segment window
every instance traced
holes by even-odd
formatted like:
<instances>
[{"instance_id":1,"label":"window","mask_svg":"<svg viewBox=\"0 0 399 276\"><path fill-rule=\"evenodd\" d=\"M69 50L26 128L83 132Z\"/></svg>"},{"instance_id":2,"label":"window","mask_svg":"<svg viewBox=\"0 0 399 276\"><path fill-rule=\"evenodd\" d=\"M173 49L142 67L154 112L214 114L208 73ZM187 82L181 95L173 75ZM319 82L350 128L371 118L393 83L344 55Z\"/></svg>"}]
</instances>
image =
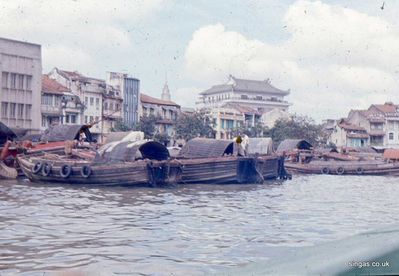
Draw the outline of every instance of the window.
<instances>
[{"instance_id":1,"label":"window","mask_svg":"<svg viewBox=\"0 0 399 276\"><path fill-rule=\"evenodd\" d=\"M9 76L8 72L2 72L2 87L4 88L8 88L8 74Z\"/></svg>"},{"instance_id":2,"label":"window","mask_svg":"<svg viewBox=\"0 0 399 276\"><path fill-rule=\"evenodd\" d=\"M246 95L241 95L241 99L248 99L248 96Z\"/></svg>"},{"instance_id":3,"label":"window","mask_svg":"<svg viewBox=\"0 0 399 276\"><path fill-rule=\"evenodd\" d=\"M93 116L90 116L90 123L94 122L94 120Z\"/></svg>"},{"instance_id":4,"label":"window","mask_svg":"<svg viewBox=\"0 0 399 276\"><path fill-rule=\"evenodd\" d=\"M389 133L389 140L393 140L394 138L394 133Z\"/></svg>"},{"instance_id":5,"label":"window","mask_svg":"<svg viewBox=\"0 0 399 276\"><path fill-rule=\"evenodd\" d=\"M118 112L120 109L120 105L118 104L116 104L116 108L115 108Z\"/></svg>"},{"instance_id":6,"label":"window","mask_svg":"<svg viewBox=\"0 0 399 276\"><path fill-rule=\"evenodd\" d=\"M31 115L32 105L28 105L30 104L26 105L25 112L25 117L27 120L31 120Z\"/></svg>"},{"instance_id":7,"label":"window","mask_svg":"<svg viewBox=\"0 0 399 276\"><path fill-rule=\"evenodd\" d=\"M16 103L10 103L10 118L16 118Z\"/></svg>"},{"instance_id":8,"label":"window","mask_svg":"<svg viewBox=\"0 0 399 276\"><path fill-rule=\"evenodd\" d=\"M46 127L46 121L47 121L45 116L42 116L42 127Z\"/></svg>"},{"instance_id":9,"label":"window","mask_svg":"<svg viewBox=\"0 0 399 276\"><path fill-rule=\"evenodd\" d=\"M60 101L61 97L59 96L55 96L54 99L54 106L59 106L60 105Z\"/></svg>"},{"instance_id":10,"label":"window","mask_svg":"<svg viewBox=\"0 0 399 276\"><path fill-rule=\"evenodd\" d=\"M90 97L90 106L93 106L94 104L94 98L92 97Z\"/></svg>"},{"instance_id":11,"label":"window","mask_svg":"<svg viewBox=\"0 0 399 276\"><path fill-rule=\"evenodd\" d=\"M69 123L70 122L69 117L69 115L66 115L65 119L66 117L66 123Z\"/></svg>"},{"instance_id":12,"label":"window","mask_svg":"<svg viewBox=\"0 0 399 276\"><path fill-rule=\"evenodd\" d=\"M88 97L85 97L85 104L87 107L89 102L88 101Z\"/></svg>"},{"instance_id":13,"label":"window","mask_svg":"<svg viewBox=\"0 0 399 276\"><path fill-rule=\"evenodd\" d=\"M1 107L1 113L3 118L7 118L8 116L8 103L6 102L2 102Z\"/></svg>"},{"instance_id":14,"label":"window","mask_svg":"<svg viewBox=\"0 0 399 276\"><path fill-rule=\"evenodd\" d=\"M108 103L106 101L104 104L104 110L108 110Z\"/></svg>"},{"instance_id":15,"label":"window","mask_svg":"<svg viewBox=\"0 0 399 276\"><path fill-rule=\"evenodd\" d=\"M70 115L70 122L73 124L77 123L76 122L76 115Z\"/></svg>"},{"instance_id":16,"label":"window","mask_svg":"<svg viewBox=\"0 0 399 276\"><path fill-rule=\"evenodd\" d=\"M10 74L11 78L11 88L15 89L16 87L16 74L14 73L12 73Z\"/></svg>"},{"instance_id":17,"label":"window","mask_svg":"<svg viewBox=\"0 0 399 276\"><path fill-rule=\"evenodd\" d=\"M52 95L43 95L41 99L42 106L43 105L47 105L52 106Z\"/></svg>"},{"instance_id":18,"label":"window","mask_svg":"<svg viewBox=\"0 0 399 276\"><path fill-rule=\"evenodd\" d=\"M88 120L88 116L85 116L85 123L89 123Z\"/></svg>"},{"instance_id":19,"label":"window","mask_svg":"<svg viewBox=\"0 0 399 276\"><path fill-rule=\"evenodd\" d=\"M24 75L19 75L21 74L17 75L18 79L18 89L22 89L20 90L24 89Z\"/></svg>"},{"instance_id":20,"label":"window","mask_svg":"<svg viewBox=\"0 0 399 276\"><path fill-rule=\"evenodd\" d=\"M19 119L23 119L23 113L24 105L22 104L18 104L17 115Z\"/></svg>"},{"instance_id":21,"label":"window","mask_svg":"<svg viewBox=\"0 0 399 276\"><path fill-rule=\"evenodd\" d=\"M262 100L262 96L256 96L255 99L258 100Z\"/></svg>"},{"instance_id":22,"label":"window","mask_svg":"<svg viewBox=\"0 0 399 276\"><path fill-rule=\"evenodd\" d=\"M98 122L99 121L99 117L97 115L95 118L95 122Z\"/></svg>"},{"instance_id":23,"label":"window","mask_svg":"<svg viewBox=\"0 0 399 276\"><path fill-rule=\"evenodd\" d=\"M113 103L110 103L110 109L112 112L114 108Z\"/></svg>"},{"instance_id":24,"label":"window","mask_svg":"<svg viewBox=\"0 0 399 276\"><path fill-rule=\"evenodd\" d=\"M96 107L99 107L99 102L100 104L99 98L96 98Z\"/></svg>"},{"instance_id":25,"label":"window","mask_svg":"<svg viewBox=\"0 0 399 276\"><path fill-rule=\"evenodd\" d=\"M31 86L32 80L32 76L28 75L26 77L26 90L30 90L32 89Z\"/></svg>"}]
</instances>

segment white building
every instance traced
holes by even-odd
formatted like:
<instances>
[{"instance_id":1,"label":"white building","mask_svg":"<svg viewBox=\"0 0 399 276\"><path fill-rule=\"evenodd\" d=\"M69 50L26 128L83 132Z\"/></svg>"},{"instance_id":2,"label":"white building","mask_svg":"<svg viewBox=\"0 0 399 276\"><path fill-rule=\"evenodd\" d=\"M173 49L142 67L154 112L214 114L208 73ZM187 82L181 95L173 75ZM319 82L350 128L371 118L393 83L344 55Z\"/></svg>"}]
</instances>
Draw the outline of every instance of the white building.
<instances>
[{"instance_id":1,"label":"white building","mask_svg":"<svg viewBox=\"0 0 399 276\"><path fill-rule=\"evenodd\" d=\"M42 70L41 55L41 46L36 44L29 43L2 38L0 38L0 61L1 81L0 85L1 89L0 98L0 121L10 127L15 128L27 129L31 133L38 133L40 130L40 124L41 120L40 116L41 90L41 74Z\"/></svg>"},{"instance_id":2,"label":"white building","mask_svg":"<svg viewBox=\"0 0 399 276\"><path fill-rule=\"evenodd\" d=\"M102 119L103 95L106 94L106 84L104 80L94 78L85 76L76 71L72 72L58 69L59 68L55 68L47 75L53 79L70 89L72 93L78 96L83 101L85 106L84 115L77 123L84 124L91 124L95 122L98 122ZM103 124L97 123L91 128L92 135L98 140L101 141L101 137L104 132L102 128Z\"/></svg>"},{"instance_id":3,"label":"white building","mask_svg":"<svg viewBox=\"0 0 399 276\"><path fill-rule=\"evenodd\" d=\"M197 109L206 109L219 107L224 104L229 103L238 104L242 106L247 106L256 110L262 114L277 108L287 112L290 105L291 104L284 100L284 97L290 94L290 90L281 90L271 85L269 78L263 81L240 79L233 77L231 74L227 83L213 86L209 89L200 93L199 99L196 103Z\"/></svg>"},{"instance_id":4,"label":"white building","mask_svg":"<svg viewBox=\"0 0 399 276\"><path fill-rule=\"evenodd\" d=\"M139 121L139 116L140 94L140 81L137 79L132 77L125 73L107 72L107 77L106 79L107 83L113 86L121 92L121 96L123 101L122 110L122 117L123 121L127 126L132 127Z\"/></svg>"},{"instance_id":5,"label":"white building","mask_svg":"<svg viewBox=\"0 0 399 276\"><path fill-rule=\"evenodd\" d=\"M272 127L277 119L289 117L288 110L290 103L284 100L285 96L289 95L290 90L282 90L274 87L268 79L261 81L235 78L231 74L227 83L213 86L209 89L200 93L199 99L196 103L196 108L211 117L213 121L217 139L223 139L231 137L234 133L234 129L242 126L253 127L259 122L263 123L266 126Z\"/></svg>"},{"instance_id":6,"label":"white building","mask_svg":"<svg viewBox=\"0 0 399 276\"><path fill-rule=\"evenodd\" d=\"M367 110L351 110L348 116L348 122L355 125L363 127L367 131L370 136L370 143L372 146L387 147L399 147L399 106L392 103L392 102L388 102L383 104L374 104L370 106Z\"/></svg>"},{"instance_id":7,"label":"white building","mask_svg":"<svg viewBox=\"0 0 399 276\"><path fill-rule=\"evenodd\" d=\"M48 77L48 75L43 75L42 80L41 112L41 130L44 130L53 125L64 124L76 124L80 122L84 111L84 106L81 102L80 98L76 95L72 94L70 89L62 85L55 80Z\"/></svg>"},{"instance_id":8,"label":"white building","mask_svg":"<svg viewBox=\"0 0 399 276\"><path fill-rule=\"evenodd\" d=\"M334 144L338 147L364 147L369 146L369 137L370 137L365 128L360 126L349 123L346 119L341 119L335 124L333 129L329 138L329 142Z\"/></svg>"}]
</instances>

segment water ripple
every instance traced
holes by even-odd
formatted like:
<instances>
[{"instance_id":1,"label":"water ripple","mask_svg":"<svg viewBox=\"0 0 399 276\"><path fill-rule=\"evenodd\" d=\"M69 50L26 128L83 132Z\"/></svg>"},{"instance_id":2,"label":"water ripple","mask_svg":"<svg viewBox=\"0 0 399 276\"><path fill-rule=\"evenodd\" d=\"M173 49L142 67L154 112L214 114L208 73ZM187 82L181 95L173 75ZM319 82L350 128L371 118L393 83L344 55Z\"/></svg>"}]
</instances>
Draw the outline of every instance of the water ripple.
<instances>
[{"instance_id":1,"label":"water ripple","mask_svg":"<svg viewBox=\"0 0 399 276\"><path fill-rule=\"evenodd\" d=\"M93 271L105 274L140 275L156 274L161 275L205 274L266 259L282 248L308 246L358 233L398 221L399 217L399 190L395 178L356 176L301 176L284 183L277 182L261 185L193 185L159 189L147 188L64 186L32 184L26 181L0 181L0 274L42 275L46 272L65 270Z\"/></svg>"}]
</instances>

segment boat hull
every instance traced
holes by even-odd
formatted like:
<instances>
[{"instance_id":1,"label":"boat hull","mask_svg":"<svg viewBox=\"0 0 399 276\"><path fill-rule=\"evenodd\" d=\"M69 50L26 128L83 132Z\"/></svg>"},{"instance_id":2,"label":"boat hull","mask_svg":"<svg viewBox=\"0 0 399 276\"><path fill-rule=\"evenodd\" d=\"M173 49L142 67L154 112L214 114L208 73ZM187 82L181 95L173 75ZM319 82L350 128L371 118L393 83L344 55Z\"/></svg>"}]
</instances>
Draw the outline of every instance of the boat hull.
<instances>
[{"instance_id":1,"label":"boat hull","mask_svg":"<svg viewBox=\"0 0 399 276\"><path fill-rule=\"evenodd\" d=\"M315 161L306 164L294 163L286 163L285 166L288 171L292 173L317 174L347 175L394 175L399 176L399 163L388 163L381 161L347 161L337 162L319 161Z\"/></svg>"}]
</instances>

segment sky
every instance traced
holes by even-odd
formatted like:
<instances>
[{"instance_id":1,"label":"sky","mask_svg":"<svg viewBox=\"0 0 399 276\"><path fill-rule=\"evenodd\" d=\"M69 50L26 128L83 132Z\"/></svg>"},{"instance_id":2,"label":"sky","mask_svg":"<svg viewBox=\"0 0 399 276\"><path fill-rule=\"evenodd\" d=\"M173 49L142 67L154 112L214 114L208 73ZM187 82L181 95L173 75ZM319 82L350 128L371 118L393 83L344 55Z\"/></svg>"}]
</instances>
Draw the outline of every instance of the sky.
<instances>
[{"instance_id":1,"label":"sky","mask_svg":"<svg viewBox=\"0 0 399 276\"><path fill-rule=\"evenodd\" d=\"M174 101L184 106L194 107L198 93L214 85L226 82L229 74L242 78L262 80L270 78L273 85L283 90L290 89L291 93L287 100L291 103L290 112L311 116L318 121L323 119L345 117L350 109L367 108L370 104L391 101L399 104L398 82L399 75L399 1L388 0L384 1L370 0L355 1L263 0L196 1L174 0L115 0L111 1L89 0L12 0L0 0L0 36L35 43L42 45L43 74L55 67L67 70L76 70L86 75L105 79L106 71L125 72L141 79L141 92L160 98L166 78Z\"/></svg>"}]
</instances>

